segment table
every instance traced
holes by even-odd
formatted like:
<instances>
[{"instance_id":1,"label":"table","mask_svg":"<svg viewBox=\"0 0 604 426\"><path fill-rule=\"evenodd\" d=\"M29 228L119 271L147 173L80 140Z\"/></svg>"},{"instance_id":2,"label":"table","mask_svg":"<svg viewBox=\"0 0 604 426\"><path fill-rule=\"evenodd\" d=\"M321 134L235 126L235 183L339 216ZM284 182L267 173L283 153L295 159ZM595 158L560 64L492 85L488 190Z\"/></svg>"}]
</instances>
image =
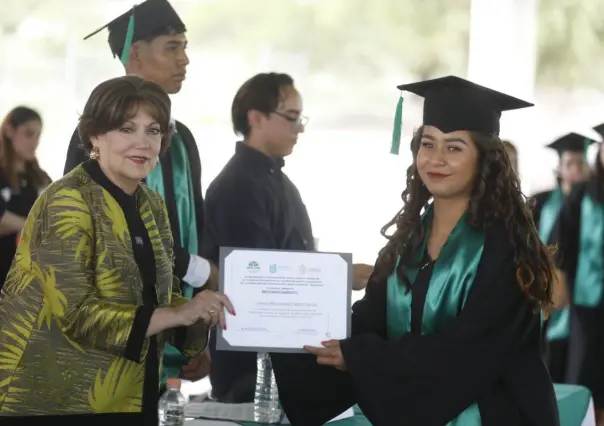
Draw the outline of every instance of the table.
<instances>
[{"instance_id":1,"label":"table","mask_svg":"<svg viewBox=\"0 0 604 426\"><path fill-rule=\"evenodd\" d=\"M560 426L595 426L595 413L590 391L582 386L559 384L555 384L554 387L558 404L560 416ZM253 422L236 422L225 420L204 420L196 419L185 422L186 426L262 426ZM371 426L371 423L367 420L358 407L354 406L354 416L329 423L329 426Z\"/></svg>"}]
</instances>

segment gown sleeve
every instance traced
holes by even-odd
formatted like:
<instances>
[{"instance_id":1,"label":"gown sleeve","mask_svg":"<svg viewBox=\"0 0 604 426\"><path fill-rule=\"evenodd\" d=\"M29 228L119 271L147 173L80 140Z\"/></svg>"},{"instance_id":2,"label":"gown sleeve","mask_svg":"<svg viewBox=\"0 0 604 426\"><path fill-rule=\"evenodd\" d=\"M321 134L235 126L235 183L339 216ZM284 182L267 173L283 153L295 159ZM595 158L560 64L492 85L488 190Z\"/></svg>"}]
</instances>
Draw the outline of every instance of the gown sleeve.
<instances>
[{"instance_id":1,"label":"gown sleeve","mask_svg":"<svg viewBox=\"0 0 604 426\"><path fill-rule=\"evenodd\" d=\"M529 327L538 326L539 317L533 313L531 304L525 299L515 278L515 266L512 248L503 234L498 238L487 238L483 255L472 289L461 313L442 333L427 335L409 333L397 340L387 340L383 333L385 326L375 332L366 329L341 342L341 347L348 373L330 372L331 376L317 374L313 388L309 384L295 392L289 384L284 385L288 392L281 395L283 406L292 425L321 425L356 401L369 420L375 425L390 424L412 425L445 424L477 401L478 397L495 384L506 364L506 359L517 350ZM358 317L356 323L380 318L385 324L385 285L368 286L365 303L373 303L374 309L364 309L365 319ZM283 376L282 382L288 382L287 375L297 375L291 371L274 371ZM332 407L319 399L319 394L334 401Z\"/></svg>"},{"instance_id":2,"label":"gown sleeve","mask_svg":"<svg viewBox=\"0 0 604 426\"><path fill-rule=\"evenodd\" d=\"M343 372L330 367L318 365L314 356L305 354L292 354L272 353L271 358L279 390L280 401L292 425L301 425L310 426L323 424L357 403L357 397L352 378L348 372ZM354 304L352 318L352 332L354 336L371 333L385 339L385 318L386 290L382 284L377 283L375 287L367 288L364 298Z\"/></svg>"},{"instance_id":3,"label":"gown sleeve","mask_svg":"<svg viewBox=\"0 0 604 426\"><path fill-rule=\"evenodd\" d=\"M204 321L199 321L188 326L177 327L172 329L166 330L167 340L171 344L187 357L193 357L203 351L207 347L209 333L209 329ZM165 201L158 196L153 198L159 207L159 214L157 224L169 257L172 257L174 248L174 241L169 221L169 218ZM180 279L174 274L171 288L170 307L177 307L186 303L190 300L182 295Z\"/></svg>"}]
</instances>

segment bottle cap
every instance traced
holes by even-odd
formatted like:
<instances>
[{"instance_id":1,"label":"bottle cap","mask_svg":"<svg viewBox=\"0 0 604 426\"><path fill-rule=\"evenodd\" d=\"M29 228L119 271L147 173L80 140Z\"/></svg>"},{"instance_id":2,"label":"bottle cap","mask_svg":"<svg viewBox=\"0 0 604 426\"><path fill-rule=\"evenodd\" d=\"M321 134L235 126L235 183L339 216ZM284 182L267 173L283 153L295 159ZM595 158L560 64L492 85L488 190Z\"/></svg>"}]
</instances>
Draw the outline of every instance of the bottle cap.
<instances>
[{"instance_id":1,"label":"bottle cap","mask_svg":"<svg viewBox=\"0 0 604 426\"><path fill-rule=\"evenodd\" d=\"M179 378L168 378L166 382L166 386L167 388L176 389L180 389L181 385L181 379Z\"/></svg>"}]
</instances>

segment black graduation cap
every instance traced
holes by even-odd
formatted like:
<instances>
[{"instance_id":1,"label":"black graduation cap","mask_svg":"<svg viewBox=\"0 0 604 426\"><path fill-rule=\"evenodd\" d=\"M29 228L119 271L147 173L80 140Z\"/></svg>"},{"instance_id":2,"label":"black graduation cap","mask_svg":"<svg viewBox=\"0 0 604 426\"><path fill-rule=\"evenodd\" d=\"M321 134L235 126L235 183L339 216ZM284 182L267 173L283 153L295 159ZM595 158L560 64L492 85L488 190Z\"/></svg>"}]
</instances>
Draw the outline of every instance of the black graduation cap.
<instances>
[{"instance_id":1,"label":"black graduation cap","mask_svg":"<svg viewBox=\"0 0 604 426\"><path fill-rule=\"evenodd\" d=\"M120 56L122 63L126 63L130 52L131 44L135 42L149 37L153 37L165 34L170 30L176 33L182 33L186 32L186 27L176 12L167 0L146 0L145 2L134 6L128 11L107 24L88 35L83 39L85 40L95 35L106 28L109 30L109 44L114 56Z\"/></svg>"},{"instance_id":2,"label":"black graduation cap","mask_svg":"<svg viewBox=\"0 0 604 426\"><path fill-rule=\"evenodd\" d=\"M500 128L499 123L502 112L533 106L533 104L477 84L456 76L447 76L398 86L401 91L408 91L424 98L423 115L423 124L436 127L443 132L447 133L459 130L474 131L488 134L499 135ZM401 94L395 118L395 127L391 152L397 155L400 142L400 129L402 109L402 96Z\"/></svg>"},{"instance_id":3,"label":"black graduation cap","mask_svg":"<svg viewBox=\"0 0 604 426\"><path fill-rule=\"evenodd\" d=\"M560 156L564 152L575 152L586 153L588 148L592 144L597 142L590 138L580 134L574 132L570 132L560 137L547 145L547 147L556 150Z\"/></svg>"},{"instance_id":4,"label":"black graduation cap","mask_svg":"<svg viewBox=\"0 0 604 426\"><path fill-rule=\"evenodd\" d=\"M593 127L593 131L594 129L603 139L604 137L604 123L601 124L597 126Z\"/></svg>"}]
</instances>

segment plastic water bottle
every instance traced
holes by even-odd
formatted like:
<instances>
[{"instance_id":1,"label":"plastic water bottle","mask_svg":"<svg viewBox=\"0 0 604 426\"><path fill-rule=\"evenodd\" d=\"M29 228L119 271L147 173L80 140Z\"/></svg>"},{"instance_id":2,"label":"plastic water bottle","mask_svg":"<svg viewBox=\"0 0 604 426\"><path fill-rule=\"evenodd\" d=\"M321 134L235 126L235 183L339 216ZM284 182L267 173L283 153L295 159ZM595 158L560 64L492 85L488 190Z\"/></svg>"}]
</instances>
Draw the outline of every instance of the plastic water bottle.
<instances>
[{"instance_id":1,"label":"plastic water bottle","mask_svg":"<svg viewBox=\"0 0 604 426\"><path fill-rule=\"evenodd\" d=\"M158 410L159 418L159 426L183 426L185 423L185 406L187 401L180 390L181 384L181 380L178 378L168 378L166 383L167 391L160 397Z\"/></svg>"},{"instance_id":2,"label":"plastic water bottle","mask_svg":"<svg viewBox=\"0 0 604 426\"><path fill-rule=\"evenodd\" d=\"M254 421L258 423L269 424L276 424L280 422L282 417L282 411L279 404L279 399L277 386L269 353L257 353L257 375L254 402Z\"/></svg>"}]
</instances>

